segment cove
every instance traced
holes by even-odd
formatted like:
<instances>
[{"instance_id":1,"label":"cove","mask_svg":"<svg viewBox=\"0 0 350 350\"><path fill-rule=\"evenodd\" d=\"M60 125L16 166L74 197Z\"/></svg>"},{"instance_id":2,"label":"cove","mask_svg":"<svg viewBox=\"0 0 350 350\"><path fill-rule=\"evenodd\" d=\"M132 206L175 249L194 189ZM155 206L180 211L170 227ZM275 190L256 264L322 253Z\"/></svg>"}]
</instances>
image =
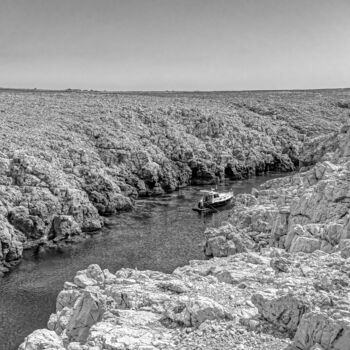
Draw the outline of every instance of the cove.
<instances>
[{"instance_id":1,"label":"cove","mask_svg":"<svg viewBox=\"0 0 350 350\"><path fill-rule=\"evenodd\" d=\"M190 186L166 196L137 200L135 209L131 212L119 214L111 218L110 222L102 231L83 242L71 245L57 250L27 251L21 264L14 270L0 281L0 350L15 350L28 334L37 329L46 327L49 316L55 309L56 297L66 280L71 282L77 271L87 268L88 264L97 263L103 269L108 268L112 273L123 267L157 270L170 273L177 267L187 264L191 259L205 259L201 246L204 238L204 231L207 226L217 226L228 217L229 211L223 211L203 218L191 209L201 197L200 189L211 189L211 186ZM251 189L272 178L287 175L273 173L240 181L228 182L218 187L219 191L233 189L235 194L242 193L250 193Z\"/></svg>"}]
</instances>

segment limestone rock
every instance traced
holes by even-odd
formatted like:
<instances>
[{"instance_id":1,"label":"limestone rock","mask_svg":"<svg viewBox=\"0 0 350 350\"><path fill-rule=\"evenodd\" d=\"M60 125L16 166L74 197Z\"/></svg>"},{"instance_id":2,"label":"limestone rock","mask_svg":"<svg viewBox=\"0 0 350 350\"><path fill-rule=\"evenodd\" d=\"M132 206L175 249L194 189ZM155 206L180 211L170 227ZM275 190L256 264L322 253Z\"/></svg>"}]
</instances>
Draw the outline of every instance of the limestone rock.
<instances>
[{"instance_id":1,"label":"limestone rock","mask_svg":"<svg viewBox=\"0 0 350 350\"><path fill-rule=\"evenodd\" d=\"M300 252L311 253L316 250L320 249L321 245L320 239L307 237L301 236L299 236L294 238L293 240L290 248L290 252Z\"/></svg>"},{"instance_id":2,"label":"limestone rock","mask_svg":"<svg viewBox=\"0 0 350 350\"><path fill-rule=\"evenodd\" d=\"M214 256L219 257L233 255L238 253L245 252L253 247L253 243L250 239L239 232L231 225L227 224L222 226L219 228L213 228L207 229L205 233L207 238L205 242L204 249L205 255L210 256Z\"/></svg>"},{"instance_id":3,"label":"limestone rock","mask_svg":"<svg viewBox=\"0 0 350 350\"><path fill-rule=\"evenodd\" d=\"M53 219L52 228L52 237L56 240L64 239L66 240L73 236L78 235L80 235L82 231L80 227L71 216L65 215L61 215L59 216L58 216Z\"/></svg>"},{"instance_id":4,"label":"limestone rock","mask_svg":"<svg viewBox=\"0 0 350 350\"><path fill-rule=\"evenodd\" d=\"M263 317L271 322L287 331L292 332L296 331L302 317L309 309L309 304L301 298L293 295L286 295L278 296L265 293L258 293L253 295L252 300L253 304L258 308L259 312Z\"/></svg>"},{"instance_id":5,"label":"limestone rock","mask_svg":"<svg viewBox=\"0 0 350 350\"><path fill-rule=\"evenodd\" d=\"M348 320L335 320L329 317L324 313L314 311L306 314L302 318L293 340L293 346L298 349L306 350L318 344L325 350L335 349L344 350L348 350L350 342L350 324Z\"/></svg>"},{"instance_id":6,"label":"limestone rock","mask_svg":"<svg viewBox=\"0 0 350 350\"><path fill-rule=\"evenodd\" d=\"M0 268L4 263L8 266L12 265L19 261L22 256L23 249L23 245L15 231L12 226L0 217ZM0 273L1 276L1 270Z\"/></svg>"},{"instance_id":7,"label":"limestone rock","mask_svg":"<svg viewBox=\"0 0 350 350\"><path fill-rule=\"evenodd\" d=\"M97 290L89 289L91 290L84 290L81 296L77 300L73 308L72 314L67 325L66 332L67 330L67 335L71 341L85 342L88 336L89 331L90 327L100 321L105 310L105 299L103 295Z\"/></svg>"},{"instance_id":8,"label":"limestone rock","mask_svg":"<svg viewBox=\"0 0 350 350\"><path fill-rule=\"evenodd\" d=\"M278 258L271 259L270 264L271 267L277 272L289 272L292 262L286 258L282 257L278 257Z\"/></svg>"},{"instance_id":9,"label":"limestone rock","mask_svg":"<svg viewBox=\"0 0 350 350\"><path fill-rule=\"evenodd\" d=\"M64 289L58 294L56 302L56 309L57 311L61 311L64 307L68 307L72 308L80 294L80 292L76 289Z\"/></svg>"},{"instance_id":10,"label":"limestone rock","mask_svg":"<svg viewBox=\"0 0 350 350\"><path fill-rule=\"evenodd\" d=\"M341 251L341 255L344 259L348 259L350 256L350 239L345 239L341 241L340 246Z\"/></svg>"},{"instance_id":11,"label":"limestone rock","mask_svg":"<svg viewBox=\"0 0 350 350\"><path fill-rule=\"evenodd\" d=\"M74 283L78 286L83 288L87 286L91 286L100 285L104 283L105 278L104 274L102 270L98 265L94 264L92 264L86 270L78 271L77 274L74 279Z\"/></svg>"},{"instance_id":12,"label":"limestone rock","mask_svg":"<svg viewBox=\"0 0 350 350\"><path fill-rule=\"evenodd\" d=\"M164 316L175 322L182 324L186 326L193 326L198 327L202 323L207 320L225 319L229 317L223 306L208 298L202 297L192 298L188 300L180 300L174 304L169 304L164 314Z\"/></svg>"},{"instance_id":13,"label":"limestone rock","mask_svg":"<svg viewBox=\"0 0 350 350\"><path fill-rule=\"evenodd\" d=\"M187 285L183 282L179 280L170 280L168 281L163 281L158 283L157 286L161 288L172 292L179 293L185 293L189 291L189 289Z\"/></svg>"},{"instance_id":14,"label":"limestone rock","mask_svg":"<svg viewBox=\"0 0 350 350\"><path fill-rule=\"evenodd\" d=\"M35 331L25 338L24 342L20 345L19 350L39 350L43 349L62 350L66 350L61 339L55 332L45 329L41 329Z\"/></svg>"}]
</instances>

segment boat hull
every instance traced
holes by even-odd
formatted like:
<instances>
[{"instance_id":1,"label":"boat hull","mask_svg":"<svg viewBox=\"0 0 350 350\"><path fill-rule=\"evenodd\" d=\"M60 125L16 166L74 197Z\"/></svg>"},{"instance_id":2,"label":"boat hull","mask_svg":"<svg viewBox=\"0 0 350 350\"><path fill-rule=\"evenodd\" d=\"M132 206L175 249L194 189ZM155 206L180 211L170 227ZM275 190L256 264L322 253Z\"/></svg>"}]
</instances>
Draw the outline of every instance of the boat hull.
<instances>
[{"instance_id":1,"label":"boat hull","mask_svg":"<svg viewBox=\"0 0 350 350\"><path fill-rule=\"evenodd\" d=\"M204 202L203 204L205 208L218 207L220 207L228 204L232 201L232 197L230 198L228 198L222 201L212 202L214 203L208 203Z\"/></svg>"},{"instance_id":2,"label":"boat hull","mask_svg":"<svg viewBox=\"0 0 350 350\"><path fill-rule=\"evenodd\" d=\"M210 208L204 207L206 208L199 208L196 207L192 208L192 210L202 214L206 214L213 213L217 211L215 208Z\"/></svg>"}]
</instances>

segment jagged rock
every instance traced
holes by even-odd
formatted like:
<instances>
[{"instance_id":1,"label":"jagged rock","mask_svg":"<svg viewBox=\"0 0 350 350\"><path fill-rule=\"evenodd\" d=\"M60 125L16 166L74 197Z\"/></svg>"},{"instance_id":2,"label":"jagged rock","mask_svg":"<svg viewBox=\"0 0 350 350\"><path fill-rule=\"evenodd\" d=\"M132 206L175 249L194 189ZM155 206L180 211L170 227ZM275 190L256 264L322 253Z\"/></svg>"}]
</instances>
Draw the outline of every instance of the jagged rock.
<instances>
[{"instance_id":1,"label":"jagged rock","mask_svg":"<svg viewBox=\"0 0 350 350\"><path fill-rule=\"evenodd\" d=\"M22 232L24 232L27 237L35 239L42 237L45 233L46 229L45 230L45 225L43 221L40 217L29 214L29 209L22 206L19 206L10 211L9 216L9 221L14 227Z\"/></svg>"},{"instance_id":2,"label":"jagged rock","mask_svg":"<svg viewBox=\"0 0 350 350\"><path fill-rule=\"evenodd\" d=\"M42 349L59 350L66 350L61 339L55 332L45 329L41 329L35 331L25 338L24 342L20 345L19 350L38 350Z\"/></svg>"},{"instance_id":3,"label":"jagged rock","mask_svg":"<svg viewBox=\"0 0 350 350\"><path fill-rule=\"evenodd\" d=\"M258 293L253 295L252 300L253 304L258 308L259 312L263 317L277 326L287 331L292 332L296 331L302 317L309 309L310 305L306 301L299 297L292 295L287 295L277 296L273 293Z\"/></svg>"},{"instance_id":4,"label":"jagged rock","mask_svg":"<svg viewBox=\"0 0 350 350\"><path fill-rule=\"evenodd\" d=\"M350 324L349 320L335 320L329 317L324 313L314 311L306 314L302 318L293 340L293 348L304 350L310 349L318 344L325 350L337 349L342 350L348 350L350 342Z\"/></svg>"},{"instance_id":5,"label":"jagged rock","mask_svg":"<svg viewBox=\"0 0 350 350\"><path fill-rule=\"evenodd\" d=\"M66 240L73 236L80 235L82 231L80 227L71 216L65 215L56 216L53 220L51 231L52 231L52 236L55 240L59 240L64 239Z\"/></svg>"},{"instance_id":6,"label":"jagged rock","mask_svg":"<svg viewBox=\"0 0 350 350\"><path fill-rule=\"evenodd\" d=\"M340 242L340 245L341 255L344 259L348 259L350 256L350 239L345 239Z\"/></svg>"},{"instance_id":7,"label":"jagged rock","mask_svg":"<svg viewBox=\"0 0 350 350\"><path fill-rule=\"evenodd\" d=\"M2 267L4 263L8 266L12 265L19 261L22 256L23 249L23 245L15 231L11 225L1 220L0 216L0 267ZM0 278L2 273L0 269Z\"/></svg>"},{"instance_id":8,"label":"jagged rock","mask_svg":"<svg viewBox=\"0 0 350 350\"><path fill-rule=\"evenodd\" d=\"M51 315L48 322L47 327L49 330L53 330L59 335L61 335L64 330L66 329L73 314L73 309L68 307L65 307L59 311L58 310L56 314L51 314Z\"/></svg>"},{"instance_id":9,"label":"jagged rock","mask_svg":"<svg viewBox=\"0 0 350 350\"><path fill-rule=\"evenodd\" d=\"M208 298L202 297L192 298L188 300L180 299L174 304L170 303L167 307L164 316L175 322L182 324L189 327L192 326L198 327L202 323L207 320L212 320L229 318L229 313L225 310L223 306Z\"/></svg>"},{"instance_id":10,"label":"jagged rock","mask_svg":"<svg viewBox=\"0 0 350 350\"><path fill-rule=\"evenodd\" d=\"M89 290L84 290L81 296L77 300L73 307L72 314L67 325L66 331L67 335L71 341L85 342L88 336L89 331L90 327L100 321L105 310L105 297L97 290L91 289Z\"/></svg>"},{"instance_id":11,"label":"jagged rock","mask_svg":"<svg viewBox=\"0 0 350 350\"><path fill-rule=\"evenodd\" d=\"M154 350L158 348L153 346L159 338L163 339L164 345L169 345L170 337L165 328L160 328L158 331L156 327L153 329L146 327L148 322L156 322L157 320L153 318L149 318L145 323L141 323L140 320L136 321L133 326L123 325L123 320L121 325L114 325L110 323L101 322L92 327L89 335L88 342L99 348L114 349L135 349Z\"/></svg>"},{"instance_id":12,"label":"jagged rock","mask_svg":"<svg viewBox=\"0 0 350 350\"><path fill-rule=\"evenodd\" d=\"M350 262L341 257L339 252L329 254L319 250L312 253L288 253L281 248L269 247L258 252L238 253L228 257L191 261L190 265L177 268L171 275L155 271L139 271L125 267L113 274L106 270L102 271L96 266L90 267L77 275L88 275L95 285L82 287L67 282L58 297L56 313L49 318L48 329L56 331L67 349L79 350L156 348L180 350L194 346L211 349L219 344L225 349L231 349L234 343L241 340L251 350L261 347L284 349L291 341L290 336L297 334L293 340L308 343L307 347L294 347L293 349L308 350L318 342L325 350L329 349L322 341L331 333L316 320L311 327L300 324L310 312L322 313L335 324L343 324L350 316L350 305L348 298L350 287ZM285 262L290 269L277 275L272 267L283 266ZM101 303L90 297L90 293L96 294ZM80 327L73 327L73 336L69 335L72 323ZM320 336L322 329L326 329L327 334ZM307 336L299 329L307 329ZM88 293L87 303L82 303ZM79 346L76 338L83 343ZM312 331L320 325L320 330ZM90 313L97 313L92 318Z\"/></svg>"},{"instance_id":13,"label":"jagged rock","mask_svg":"<svg viewBox=\"0 0 350 350\"><path fill-rule=\"evenodd\" d=\"M233 255L237 253L245 252L254 245L252 241L247 237L238 232L232 225L228 224L222 226L219 228L211 228L206 230L205 233L207 237L204 247L204 251L205 255L210 256L214 256L219 257Z\"/></svg>"},{"instance_id":14,"label":"jagged rock","mask_svg":"<svg viewBox=\"0 0 350 350\"><path fill-rule=\"evenodd\" d=\"M163 281L158 283L157 286L161 288L162 289L177 293L185 293L189 291L189 289L187 285L183 282L179 280L170 280L168 281Z\"/></svg>"},{"instance_id":15,"label":"jagged rock","mask_svg":"<svg viewBox=\"0 0 350 350\"><path fill-rule=\"evenodd\" d=\"M279 257L277 258L271 259L270 264L271 267L277 272L289 272L292 262L290 260L283 257Z\"/></svg>"},{"instance_id":16,"label":"jagged rock","mask_svg":"<svg viewBox=\"0 0 350 350\"><path fill-rule=\"evenodd\" d=\"M85 350L86 348L87 347L83 347L80 343L76 342L72 342L68 345L67 350ZM95 350L97 350L96 348ZM91 350L91 347L90 348Z\"/></svg>"},{"instance_id":17,"label":"jagged rock","mask_svg":"<svg viewBox=\"0 0 350 350\"><path fill-rule=\"evenodd\" d=\"M135 280L121 279L114 284L107 288L106 293L115 301L116 305L119 309L133 309L138 310L147 307L153 310L160 312L164 309L166 303L171 299L169 295L158 291L160 290L154 286L153 283L147 289L147 285L141 285Z\"/></svg>"},{"instance_id":18,"label":"jagged rock","mask_svg":"<svg viewBox=\"0 0 350 350\"><path fill-rule=\"evenodd\" d=\"M299 236L294 238L291 244L290 250L288 251L293 252L299 252L312 253L312 252L321 248L321 243L319 239L315 238L307 237L303 236Z\"/></svg>"},{"instance_id":19,"label":"jagged rock","mask_svg":"<svg viewBox=\"0 0 350 350\"><path fill-rule=\"evenodd\" d=\"M86 270L78 271L77 274L74 279L74 283L78 286L83 288L87 286L93 286L100 285L104 283L105 277L103 272L99 266L95 264L91 264Z\"/></svg>"},{"instance_id":20,"label":"jagged rock","mask_svg":"<svg viewBox=\"0 0 350 350\"><path fill-rule=\"evenodd\" d=\"M56 302L56 309L57 311L61 311L64 307L73 307L80 294L79 290L75 289L64 289L58 294Z\"/></svg>"}]
</instances>

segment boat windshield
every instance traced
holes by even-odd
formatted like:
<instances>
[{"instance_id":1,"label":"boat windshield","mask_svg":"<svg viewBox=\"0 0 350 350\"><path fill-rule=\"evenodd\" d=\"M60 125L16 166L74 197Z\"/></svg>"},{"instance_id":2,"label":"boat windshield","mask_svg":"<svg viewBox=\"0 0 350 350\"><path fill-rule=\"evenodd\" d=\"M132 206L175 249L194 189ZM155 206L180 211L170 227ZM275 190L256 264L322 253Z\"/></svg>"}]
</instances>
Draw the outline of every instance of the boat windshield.
<instances>
[{"instance_id":1,"label":"boat windshield","mask_svg":"<svg viewBox=\"0 0 350 350\"><path fill-rule=\"evenodd\" d=\"M212 199L212 195L207 195L204 197L204 201L208 202L209 201Z\"/></svg>"}]
</instances>

